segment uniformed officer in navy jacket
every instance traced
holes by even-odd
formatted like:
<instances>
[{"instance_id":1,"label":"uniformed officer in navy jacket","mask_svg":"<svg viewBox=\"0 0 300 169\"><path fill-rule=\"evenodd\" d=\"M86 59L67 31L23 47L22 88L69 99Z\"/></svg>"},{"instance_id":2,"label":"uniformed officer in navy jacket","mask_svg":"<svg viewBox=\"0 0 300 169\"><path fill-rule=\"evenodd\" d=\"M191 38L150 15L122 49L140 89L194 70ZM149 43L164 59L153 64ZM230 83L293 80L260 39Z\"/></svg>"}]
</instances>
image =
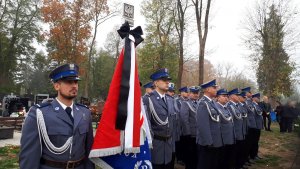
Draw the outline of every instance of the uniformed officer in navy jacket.
<instances>
[{"instance_id":1,"label":"uniformed officer in navy jacket","mask_svg":"<svg viewBox=\"0 0 300 169\"><path fill-rule=\"evenodd\" d=\"M222 149L223 143L221 132L221 127L220 116L218 111L216 107L216 103L214 100L217 94L217 90L216 79L208 82L201 85L201 87L204 93L203 97L199 100L197 108L196 118L197 122L196 130L197 136L196 135L197 150L198 158L197 165L197 169L217 169L221 168L220 163L220 156L219 154Z\"/></svg>"},{"instance_id":2,"label":"uniformed officer in navy jacket","mask_svg":"<svg viewBox=\"0 0 300 169\"><path fill-rule=\"evenodd\" d=\"M183 101L181 107L180 112L180 116L182 127L182 143L184 151L183 150L184 161L186 168L187 169L196 169L197 163L197 159L196 132L196 119L197 101L199 98L199 87L193 86L189 88L189 99L185 101Z\"/></svg>"},{"instance_id":3,"label":"uniformed officer in navy jacket","mask_svg":"<svg viewBox=\"0 0 300 169\"><path fill-rule=\"evenodd\" d=\"M254 107L255 112L256 128L255 147L254 151L255 159L257 160L261 159L258 154L259 144L258 144L260 139L261 131L263 128L263 117L262 115L263 111L259 105L258 104L260 101L260 93L257 93L252 95L252 99Z\"/></svg>"},{"instance_id":4,"label":"uniformed officer in navy jacket","mask_svg":"<svg viewBox=\"0 0 300 169\"><path fill-rule=\"evenodd\" d=\"M234 168L234 164L235 158L234 154L235 136L233 118L232 114L230 112L227 107L228 99L228 93L225 89L221 89L217 91L217 107L219 111L221 124L221 132L224 146L221 152L221 163L222 169L230 169Z\"/></svg>"},{"instance_id":5,"label":"uniformed officer in navy jacket","mask_svg":"<svg viewBox=\"0 0 300 169\"><path fill-rule=\"evenodd\" d=\"M245 93L246 97L246 101L245 102L248 109L248 133L250 141L249 146L250 150L249 151L249 156L251 164L253 159L254 160L260 159L262 158L258 156L258 144L260 132L260 125L259 127L260 122L258 122L261 120L259 118L256 118L257 114L254 103L253 104L252 98L251 87L247 87L240 90ZM264 120L262 119L261 119L262 122ZM256 120L260 120L258 121Z\"/></svg>"},{"instance_id":6,"label":"uniformed officer in navy jacket","mask_svg":"<svg viewBox=\"0 0 300 169\"><path fill-rule=\"evenodd\" d=\"M152 164L154 169L168 169L172 168L171 163L172 158L173 140L172 136L173 134L173 119L175 115L174 102L172 98L168 95L166 93L168 89L168 85L171 79L169 75L168 70L164 68L157 71L150 76L152 80L155 88L153 92L148 96L148 103L145 105L148 116L150 129L153 137L153 143L152 141L153 148L151 151Z\"/></svg>"},{"instance_id":7,"label":"uniformed officer in navy jacket","mask_svg":"<svg viewBox=\"0 0 300 169\"><path fill-rule=\"evenodd\" d=\"M242 168L244 164L244 160L243 156L245 147L245 134L243 117L242 113L238 107L239 102L238 93L239 95L239 90L236 88L228 92L229 94L229 98L228 107L230 111L233 116L235 133L236 144L235 147L235 157L236 155L235 162L235 168Z\"/></svg>"},{"instance_id":8,"label":"uniformed officer in navy jacket","mask_svg":"<svg viewBox=\"0 0 300 169\"><path fill-rule=\"evenodd\" d=\"M50 103L46 102L39 105L36 105L30 108L28 115L25 120L22 130L21 143L21 149L19 157L20 169L46 169L65 168L88 169L93 169L94 165L89 161L88 157L93 141L93 132L91 120L91 111L85 106L74 103L73 99L76 98L78 90L78 70L78 66L74 64L65 64L54 69L49 76L53 83L54 88L57 92L57 98Z\"/></svg>"},{"instance_id":9,"label":"uniformed officer in navy jacket","mask_svg":"<svg viewBox=\"0 0 300 169\"><path fill-rule=\"evenodd\" d=\"M178 127L179 123L179 112L176 112L176 109L175 112L173 119L172 117L173 121L173 131L172 138L173 136L172 155L171 168L174 169L175 165L176 149L176 142L178 142L180 138ZM174 83L169 83L169 87L167 93L173 101L175 105L175 87Z\"/></svg>"},{"instance_id":10,"label":"uniformed officer in navy jacket","mask_svg":"<svg viewBox=\"0 0 300 169\"><path fill-rule=\"evenodd\" d=\"M242 156L244 167L249 166L251 165L248 158L250 150L249 147L249 140L250 142L249 134L248 129L249 131L248 118L248 109L245 102L246 98L246 96L244 92L240 92L238 95L239 99L238 107L241 113L242 113L243 121L243 132L245 136L245 141L243 151L243 156Z\"/></svg>"},{"instance_id":11,"label":"uniformed officer in navy jacket","mask_svg":"<svg viewBox=\"0 0 300 169\"><path fill-rule=\"evenodd\" d=\"M144 90L145 88L145 92L144 96L142 96L143 103L146 104L148 102L148 98L149 94L153 91L154 88L152 80L151 82L149 82L144 85L143 86Z\"/></svg>"},{"instance_id":12,"label":"uniformed officer in navy jacket","mask_svg":"<svg viewBox=\"0 0 300 169\"><path fill-rule=\"evenodd\" d=\"M182 126L180 116L179 117L179 123L177 124L177 128L179 137L179 141L176 141L176 153L177 163L182 164L183 164L185 146L182 140L184 140L184 138L182 138ZM178 91L180 92L180 96L176 98L175 97L175 102L174 106L176 113L177 111L179 115L180 114L180 110L181 108L182 102L188 100L189 96L188 91L188 87L186 86L182 86Z\"/></svg>"}]
</instances>

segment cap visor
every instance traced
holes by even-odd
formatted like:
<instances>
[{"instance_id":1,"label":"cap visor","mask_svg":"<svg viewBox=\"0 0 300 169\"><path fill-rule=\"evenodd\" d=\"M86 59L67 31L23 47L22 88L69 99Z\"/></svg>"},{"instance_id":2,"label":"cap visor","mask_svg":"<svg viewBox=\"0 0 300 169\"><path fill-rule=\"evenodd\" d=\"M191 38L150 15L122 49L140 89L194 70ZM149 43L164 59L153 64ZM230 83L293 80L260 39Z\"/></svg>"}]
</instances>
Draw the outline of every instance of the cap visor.
<instances>
[{"instance_id":1,"label":"cap visor","mask_svg":"<svg viewBox=\"0 0 300 169\"><path fill-rule=\"evenodd\" d=\"M60 80L72 81L72 80L76 81L80 81L81 79L79 77L75 76L71 76L69 77L65 77Z\"/></svg>"},{"instance_id":2,"label":"cap visor","mask_svg":"<svg viewBox=\"0 0 300 169\"><path fill-rule=\"evenodd\" d=\"M172 80L172 78L170 77L162 77L157 80Z\"/></svg>"}]
</instances>

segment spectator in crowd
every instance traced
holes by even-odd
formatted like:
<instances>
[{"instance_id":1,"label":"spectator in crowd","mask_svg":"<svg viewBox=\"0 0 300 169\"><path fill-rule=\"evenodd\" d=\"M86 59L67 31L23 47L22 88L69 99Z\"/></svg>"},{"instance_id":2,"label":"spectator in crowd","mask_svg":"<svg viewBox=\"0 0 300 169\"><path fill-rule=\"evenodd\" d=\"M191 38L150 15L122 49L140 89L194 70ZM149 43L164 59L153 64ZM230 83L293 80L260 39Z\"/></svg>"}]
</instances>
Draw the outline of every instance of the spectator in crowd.
<instances>
[{"instance_id":1,"label":"spectator in crowd","mask_svg":"<svg viewBox=\"0 0 300 169\"><path fill-rule=\"evenodd\" d=\"M281 115L281 114L283 110L283 106L280 101L276 101L276 106L275 110L276 114L276 119L279 124L280 128L280 131L282 131Z\"/></svg>"},{"instance_id":2,"label":"spectator in crowd","mask_svg":"<svg viewBox=\"0 0 300 169\"><path fill-rule=\"evenodd\" d=\"M271 111L271 103L270 105L269 100L267 96L264 96L263 99L263 101L259 103L260 106L263 112L263 116L264 128L266 131L273 131L270 129L271 123L271 113L270 115ZM268 124L267 122L268 120Z\"/></svg>"},{"instance_id":3,"label":"spectator in crowd","mask_svg":"<svg viewBox=\"0 0 300 169\"><path fill-rule=\"evenodd\" d=\"M297 118L299 113L298 112L296 108L296 102L294 101L289 101L286 106L285 105L281 114L281 118L282 128L281 132L292 132L293 128L293 124L294 120L295 119Z\"/></svg>"}]
</instances>

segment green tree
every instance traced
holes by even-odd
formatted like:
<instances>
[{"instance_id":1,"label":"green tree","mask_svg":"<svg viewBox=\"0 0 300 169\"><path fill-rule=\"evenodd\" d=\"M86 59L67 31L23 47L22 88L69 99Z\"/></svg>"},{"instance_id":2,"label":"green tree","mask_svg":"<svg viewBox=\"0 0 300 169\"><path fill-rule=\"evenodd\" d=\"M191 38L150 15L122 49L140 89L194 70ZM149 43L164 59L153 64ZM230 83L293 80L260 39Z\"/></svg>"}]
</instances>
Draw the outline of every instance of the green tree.
<instances>
[{"instance_id":1,"label":"green tree","mask_svg":"<svg viewBox=\"0 0 300 169\"><path fill-rule=\"evenodd\" d=\"M147 35L141 49L138 50L139 67L140 79L142 83L149 81L149 76L155 71L160 68L168 68L173 79L172 81L176 82L178 73L178 45L178 37L176 33L174 21L174 12L172 6L174 6L173 1L171 0L164 1L160 0L145 0L142 8L142 12L145 17L147 22L146 29Z\"/></svg>"},{"instance_id":2,"label":"green tree","mask_svg":"<svg viewBox=\"0 0 300 169\"><path fill-rule=\"evenodd\" d=\"M30 57L34 55L35 51L33 44L34 40L39 41L39 37L40 33L38 24L40 16L39 14L38 1L23 0L9 1L5 0L0 2L0 70L0 92L4 93L11 92L16 92L15 83L18 73L23 70L17 68L23 68L17 65L21 63L26 64L30 61ZM21 81L18 78L17 81Z\"/></svg>"},{"instance_id":3,"label":"green tree","mask_svg":"<svg viewBox=\"0 0 300 169\"><path fill-rule=\"evenodd\" d=\"M293 39L287 39L288 35L292 33L289 28L289 21L286 16L287 14L282 12L282 9L288 10L288 8L282 8L284 5L279 2L279 4L273 4L263 3L257 6L257 13L248 17L248 28L250 36L246 37L246 43L251 50L255 51L251 58L256 67L257 82L260 91L267 95L271 97L278 97L282 95L288 96L292 94L293 90L293 79L292 74L295 69L295 64L291 60L288 54L287 41L293 41Z\"/></svg>"},{"instance_id":4,"label":"green tree","mask_svg":"<svg viewBox=\"0 0 300 169\"><path fill-rule=\"evenodd\" d=\"M93 71L92 69L93 75L93 82L91 86L92 86L93 91L90 92L90 98L99 99L99 98L104 99L106 99L111 81L114 71L114 64L115 60L112 55L108 52L102 49L101 49L99 53L96 55L98 55L92 63Z\"/></svg>"},{"instance_id":5,"label":"green tree","mask_svg":"<svg viewBox=\"0 0 300 169\"><path fill-rule=\"evenodd\" d=\"M52 70L54 67L51 66L51 62L43 53L39 52L40 53L37 53L32 61L31 71L29 74L30 78L29 79L29 84L27 89L27 93L30 94L35 94L33 95L40 93L55 94L55 92L52 86L52 84L49 78L49 75Z\"/></svg>"}]
</instances>

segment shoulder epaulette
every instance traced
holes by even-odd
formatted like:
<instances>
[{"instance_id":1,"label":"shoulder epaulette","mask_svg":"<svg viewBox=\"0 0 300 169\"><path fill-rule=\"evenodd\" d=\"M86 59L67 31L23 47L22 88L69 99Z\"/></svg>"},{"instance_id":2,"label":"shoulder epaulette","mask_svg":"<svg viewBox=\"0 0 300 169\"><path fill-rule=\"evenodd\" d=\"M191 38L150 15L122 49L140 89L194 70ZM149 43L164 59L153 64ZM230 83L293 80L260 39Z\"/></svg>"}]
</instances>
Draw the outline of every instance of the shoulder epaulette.
<instances>
[{"instance_id":1,"label":"shoulder epaulette","mask_svg":"<svg viewBox=\"0 0 300 169\"><path fill-rule=\"evenodd\" d=\"M154 95L154 92L152 92L147 95L151 96Z\"/></svg>"},{"instance_id":2,"label":"shoulder epaulette","mask_svg":"<svg viewBox=\"0 0 300 169\"><path fill-rule=\"evenodd\" d=\"M167 97L174 99L174 97L169 95L170 94L166 94Z\"/></svg>"},{"instance_id":3,"label":"shoulder epaulette","mask_svg":"<svg viewBox=\"0 0 300 169\"><path fill-rule=\"evenodd\" d=\"M199 101L205 101L205 98L202 97Z\"/></svg>"},{"instance_id":4,"label":"shoulder epaulette","mask_svg":"<svg viewBox=\"0 0 300 169\"><path fill-rule=\"evenodd\" d=\"M77 103L76 104L76 105L89 109L89 107L83 104Z\"/></svg>"},{"instance_id":5,"label":"shoulder epaulette","mask_svg":"<svg viewBox=\"0 0 300 169\"><path fill-rule=\"evenodd\" d=\"M46 107L52 104L48 102L43 102L45 103L42 103L34 105L35 107L40 108Z\"/></svg>"}]
</instances>

